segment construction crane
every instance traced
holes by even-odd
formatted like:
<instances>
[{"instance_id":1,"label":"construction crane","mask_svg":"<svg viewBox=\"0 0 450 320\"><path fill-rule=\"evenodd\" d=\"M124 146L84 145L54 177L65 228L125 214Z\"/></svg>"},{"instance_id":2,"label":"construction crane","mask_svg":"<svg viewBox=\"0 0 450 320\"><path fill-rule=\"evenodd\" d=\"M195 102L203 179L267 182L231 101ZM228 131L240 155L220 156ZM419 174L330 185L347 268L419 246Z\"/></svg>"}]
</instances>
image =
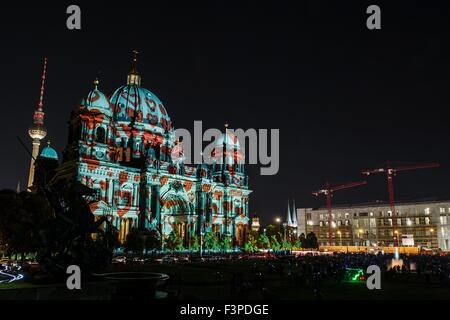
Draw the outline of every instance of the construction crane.
<instances>
[{"instance_id":1,"label":"construction crane","mask_svg":"<svg viewBox=\"0 0 450 320\"><path fill-rule=\"evenodd\" d=\"M332 209L331 200L332 194L336 191L342 190L367 184L367 182L365 181L361 181L359 182L353 182L344 184L336 185L332 185L332 184L328 182L324 185L323 189L313 192L312 194L316 196L323 194L326 196L326 202L328 214L328 240L331 246L332 236L331 237L332 232Z\"/></svg>"},{"instance_id":2,"label":"construction crane","mask_svg":"<svg viewBox=\"0 0 450 320\"><path fill-rule=\"evenodd\" d=\"M361 171L363 174L368 176L374 174L383 173L387 174L388 187L390 207L391 211L394 242L394 247L398 247L398 240L396 227L397 223L395 207L394 191L393 186L393 178L397 172L422 169L439 167L440 165L437 163L420 164L400 166L396 167L392 167L389 161L388 161L385 167L378 168L365 170Z\"/></svg>"}]
</instances>

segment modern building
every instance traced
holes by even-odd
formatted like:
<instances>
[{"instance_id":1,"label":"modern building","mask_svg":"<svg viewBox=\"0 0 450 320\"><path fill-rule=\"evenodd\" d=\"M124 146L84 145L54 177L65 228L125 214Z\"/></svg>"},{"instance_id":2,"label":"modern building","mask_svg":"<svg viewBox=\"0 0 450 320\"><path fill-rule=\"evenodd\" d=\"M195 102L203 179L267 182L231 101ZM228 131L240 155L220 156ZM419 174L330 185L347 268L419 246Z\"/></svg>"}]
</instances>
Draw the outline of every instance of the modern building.
<instances>
[{"instance_id":1,"label":"modern building","mask_svg":"<svg viewBox=\"0 0 450 320\"><path fill-rule=\"evenodd\" d=\"M131 70L128 75L126 84L119 87L109 96L100 91L98 79L94 83L94 88L82 99L80 104L72 111L69 122L68 146L64 149L62 162L56 170L54 180L73 179L97 191L97 200L91 206L91 211L99 218L107 214L119 233L119 240L123 242L131 228L157 231L166 239L173 230L187 242L193 234L200 235L210 231L222 236L226 235L232 237L234 245L243 245L248 227L249 194L248 181L244 166L244 158L238 139L225 127L222 137L216 141L216 146L211 154L212 164L185 165L183 145L176 137L172 122L164 105L155 94L141 86L141 76L137 70L137 52L135 52ZM45 136L42 129L33 141L33 146ZM55 153L46 148L45 153L55 160ZM43 111L40 105L37 112Z\"/></svg>"},{"instance_id":2,"label":"modern building","mask_svg":"<svg viewBox=\"0 0 450 320\"><path fill-rule=\"evenodd\" d=\"M396 214L394 218L388 203L380 202L349 205L335 205L332 210L331 242L329 241L328 212L327 207L317 208L297 208L298 222L298 234L313 232L318 236L319 245L341 245L348 246L352 245L367 246L393 246L395 236L398 240L399 246L418 246L433 249L449 250L450 240L449 226L450 218L450 200L429 200L395 203ZM393 218L397 219L396 229L393 231Z\"/></svg>"}]
</instances>

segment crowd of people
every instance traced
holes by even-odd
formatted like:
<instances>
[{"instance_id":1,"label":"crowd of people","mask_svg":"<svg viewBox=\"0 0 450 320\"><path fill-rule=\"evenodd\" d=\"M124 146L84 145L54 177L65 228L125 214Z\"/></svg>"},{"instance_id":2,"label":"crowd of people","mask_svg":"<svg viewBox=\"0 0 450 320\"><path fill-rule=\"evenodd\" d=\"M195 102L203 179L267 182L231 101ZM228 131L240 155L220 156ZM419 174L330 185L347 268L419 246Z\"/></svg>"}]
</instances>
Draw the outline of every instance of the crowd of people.
<instances>
[{"instance_id":1,"label":"crowd of people","mask_svg":"<svg viewBox=\"0 0 450 320\"><path fill-rule=\"evenodd\" d=\"M366 269L373 264L379 266L384 280L393 281L410 281L427 285L432 285L448 286L450 282L450 255L401 255L397 258L391 254L343 253L334 254L293 256L289 255L277 256L270 256L254 262L248 271L251 281L245 281L242 272L233 273L230 284L232 296L241 294L249 288L264 291L267 279L277 277L285 279L287 284L301 288L311 289L317 299L321 298L324 284L339 284L346 281L366 281Z\"/></svg>"}]
</instances>

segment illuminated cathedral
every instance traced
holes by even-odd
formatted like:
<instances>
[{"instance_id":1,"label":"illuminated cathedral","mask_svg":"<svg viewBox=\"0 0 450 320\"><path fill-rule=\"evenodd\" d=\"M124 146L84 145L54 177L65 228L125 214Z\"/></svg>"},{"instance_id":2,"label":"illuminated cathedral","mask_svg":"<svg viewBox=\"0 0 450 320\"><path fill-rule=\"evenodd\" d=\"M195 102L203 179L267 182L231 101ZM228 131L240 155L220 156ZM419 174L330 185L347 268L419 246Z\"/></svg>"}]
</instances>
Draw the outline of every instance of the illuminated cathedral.
<instances>
[{"instance_id":1,"label":"illuminated cathedral","mask_svg":"<svg viewBox=\"0 0 450 320\"><path fill-rule=\"evenodd\" d=\"M222 137L216 141L212 164L201 164L189 165L184 163L182 143L176 137L172 122L164 105L156 95L141 86L141 77L136 67L137 61L135 51L131 70L128 74L126 84L121 86L108 96L100 91L98 79L93 88L72 112L70 117L68 143L63 152L63 159L56 169L54 179L73 178L96 191L96 199L91 205L91 210L97 218L107 215L119 234L119 239L122 243L132 228L157 231L165 240L173 230L187 242L193 234L200 236L212 231L219 237L230 236L235 246L242 246L245 241L248 225L249 195L248 178L245 173L244 158L238 139L225 128ZM39 143L45 136L42 105L42 88L40 104L35 114L35 123L29 131L35 145L39 148ZM38 158L48 158L58 162L58 153L49 145L43 149ZM34 163L31 159L29 188L33 186Z\"/></svg>"}]
</instances>

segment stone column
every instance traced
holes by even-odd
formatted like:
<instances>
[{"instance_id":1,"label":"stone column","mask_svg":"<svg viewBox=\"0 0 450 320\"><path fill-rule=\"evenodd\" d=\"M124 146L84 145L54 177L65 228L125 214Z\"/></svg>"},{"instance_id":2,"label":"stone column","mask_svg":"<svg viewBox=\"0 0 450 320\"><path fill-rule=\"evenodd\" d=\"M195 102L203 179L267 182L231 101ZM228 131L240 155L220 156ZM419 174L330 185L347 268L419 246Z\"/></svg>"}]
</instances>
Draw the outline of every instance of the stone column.
<instances>
[{"instance_id":1,"label":"stone column","mask_svg":"<svg viewBox=\"0 0 450 320\"><path fill-rule=\"evenodd\" d=\"M124 219L120 218L120 222L119 235L119 240L122 244L124 240L124 232L125 226Z\"/></svg>"},{"instance_id":2,"label":"stone column","mask_svg":"<svg viewBox=\"0 0 450 320\"><path fill-rule=\"evenodd\" d=\"M159 224L160 222L161 224L161 220L160 203L160 187L158 184L156 187L155 185L154 199L153 197L154 204L155 216Z\"/></svg>"},{"instance_id":3,"label":"stone column","mask_svg":"<svg viewBox=\"0 0 450 320\"><path fill-rule=\"evenodd\" d=\"M225 225L224 234L227 235L228 233L228 218L229 220L228 213L228 197L225 190L224 191L222 203L222 207L221 205L225 219Z\"/></svg>"},{"instance_id":4,"label":"stone column","mask_svg":"<svg viewBox=\"0 0 450 320\"><path fill-rule=\"evenodd\" d=\"M245 199L244 213L246 217L248 217L249 211L249 204L248 197L243 198Z\"/></svg>"},{"instance_id":5,"label":"stone column","mask_svg":"<svg viewBox=\"0 0 450 320\"><path fill-rule=\"evenodd\" d=\"M137 206L138 193L137 191L138 187L137 189L137 184L133 184L133 193L132 202L132 206L135 207Z\"/></svg>"},{"instance_id":6,"label":"stone column","mask_svg":"<svg viewBox=\"0 0 450 320\"><path fill-rule=\"evenodd\" d=\"M108 190L108 204L112 205L113 203L113 192L114 188L113 184L113 180L112 178L108 180L108 185L109 183Z\"/></svg>"},{"instance_id":7,"label":"stone column","mask_svg":"<svg viewBox=\"0 0 450 320\"><path fill-rule=\"evenodd\" d=\"M128 234L129 234L130 228L130 218L126 218L128 219L125 219L125 226L126 224L125 231L124 239L125 241Z\"/></svg>"}]
</instances>

